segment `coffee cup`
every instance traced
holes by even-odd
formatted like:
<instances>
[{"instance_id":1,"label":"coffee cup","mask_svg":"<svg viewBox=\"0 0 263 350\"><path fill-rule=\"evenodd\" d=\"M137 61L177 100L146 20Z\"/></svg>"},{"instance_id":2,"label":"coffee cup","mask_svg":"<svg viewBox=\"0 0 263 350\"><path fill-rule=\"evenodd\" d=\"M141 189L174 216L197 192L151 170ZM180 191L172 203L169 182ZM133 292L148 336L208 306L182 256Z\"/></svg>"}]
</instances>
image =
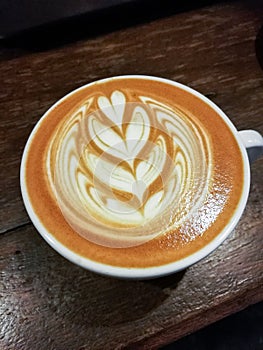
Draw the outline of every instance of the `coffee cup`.
<instances>
[{"instance_id":1,"label":"coffee cup","mask_svg":"<svg viewBox=\"0 0 263 350\"><path fill-rule=\"evenodd\" d=\"M153 278L177 272L199 261L215 250L231 233L241 217L248 198L250 183L250 163L263 154L263 138L257 131L251 130L238 131L220 108L200 93L182 84L165 79L155 77L134 75L109 78L85 85L65 96L49 109L38 122L27 141L22 158L20 174L21 191L26 209L35 227L46 241L58 252L70 261L91 271L106 275L123 278Z\"/></svg>"}]
</instances>

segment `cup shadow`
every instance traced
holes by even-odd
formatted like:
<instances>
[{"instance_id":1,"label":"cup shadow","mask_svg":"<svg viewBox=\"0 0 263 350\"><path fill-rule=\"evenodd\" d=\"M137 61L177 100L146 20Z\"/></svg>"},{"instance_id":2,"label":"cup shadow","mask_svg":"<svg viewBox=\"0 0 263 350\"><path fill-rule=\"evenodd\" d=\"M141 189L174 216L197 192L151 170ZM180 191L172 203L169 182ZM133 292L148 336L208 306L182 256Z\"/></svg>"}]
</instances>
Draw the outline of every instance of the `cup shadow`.
<instances>
[{"instance_id":1,"label":"cup shadow","mask_svg":"<svg viewBox=\"0 0 263 350\"><path fill-rule=\"evenodd\" d=\"M172 291L176 289L184 274L185 270L165 277L149 280L140 280L132 281L100 276L75 267L76 271L63 287L63 294L60 301L60 308L56 309L56 313L61 313L65 323L70 323L75 319L79 323L83 323L82 326L89 327L99 326L110 327L134 321L143 318L149 313L161 306L170 295ZM70 312L64 314L65 308Z\"/></svg>"}]
</instances>

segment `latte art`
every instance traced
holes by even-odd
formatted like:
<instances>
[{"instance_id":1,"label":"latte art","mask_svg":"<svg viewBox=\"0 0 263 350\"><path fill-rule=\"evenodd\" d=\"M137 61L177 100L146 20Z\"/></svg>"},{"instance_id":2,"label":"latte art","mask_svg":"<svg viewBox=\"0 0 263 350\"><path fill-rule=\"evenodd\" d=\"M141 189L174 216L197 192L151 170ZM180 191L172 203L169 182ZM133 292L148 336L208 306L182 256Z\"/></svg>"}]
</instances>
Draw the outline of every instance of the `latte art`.
<instances>
[{"instance_id":1,"label":"latte art","mask_svg":"<svg viewBox=\"0 0 263 350\"><path fill-rule=\"evenodd\" d=\"M152 268L171 265L193 256L200 251L208 252L218 236L219 240L225 239L225 232L234 225L247 181L242 153L233 128L221 111L199 94L180 84L162 79L139 76L113 77L86 85L66 96L48 110L33 130L26 146L21 165L21 188L28 212L38 230L50 244L68 259L92 270L101 271L102 266L132 270Z\"/></svg>"},{"instance_id":2,"label":"latte art","mask_svg":"<svg viewBox=\"0 0 263 350\"><path fill-rule=\"evenodd\" d=\"M200 121L190 113L143 95L132 96L128 90L114 90L109 96L94 94L64 118L58 126L48 147L46 167L50 185L65 219L78 234L90 241L108 247L130 247L142 244L162 234L173 231L180 226L193 222L196 215L206 207L207 199L211 197L210 186L213 176L213 148L206 130ZM215 218L212 216L206 220L206 230ZM200 227L198 232L202 234Z\"/></svg>"}]
</instances>

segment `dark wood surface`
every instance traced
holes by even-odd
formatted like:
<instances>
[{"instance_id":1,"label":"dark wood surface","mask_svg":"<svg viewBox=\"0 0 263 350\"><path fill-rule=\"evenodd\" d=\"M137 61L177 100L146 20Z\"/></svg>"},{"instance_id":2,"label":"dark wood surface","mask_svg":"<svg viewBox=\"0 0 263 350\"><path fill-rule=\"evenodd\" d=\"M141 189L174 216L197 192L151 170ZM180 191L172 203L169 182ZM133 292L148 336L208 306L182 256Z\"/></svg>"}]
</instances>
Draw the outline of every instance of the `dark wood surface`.
<instances>
[{"instance_id":1,"label":"dark wood surface","mask_svg":"<svg viewBox=\"0 0 263 350\"><path fill-rule=\"evenodd\" d=\"M91 81L109 76L124 74L146 74L164 77L187 84L209 97L223 109L239 129L253 128L263 133L263 73L262 68L263 46L262 24L263 8L258 3L252 4L240 1L230 4L220 4L179 13L77 41L47 50L35 52L27 48L1 47L0 52L0 126L1 193L0 278L0 349L56 349L155 349L263 299L263 241L262 228L263 186L262 182L263 160L259 160L252 165L252 182L248 205L235 231L219 249L201 262L181 273L150 281L127 281L99 276L75 266L60 256L47 245L35 230L24 209L19 188L19 168L23 148L30 132L41 115L58 99L73 89Z\"/></svg>"}]
</instances>

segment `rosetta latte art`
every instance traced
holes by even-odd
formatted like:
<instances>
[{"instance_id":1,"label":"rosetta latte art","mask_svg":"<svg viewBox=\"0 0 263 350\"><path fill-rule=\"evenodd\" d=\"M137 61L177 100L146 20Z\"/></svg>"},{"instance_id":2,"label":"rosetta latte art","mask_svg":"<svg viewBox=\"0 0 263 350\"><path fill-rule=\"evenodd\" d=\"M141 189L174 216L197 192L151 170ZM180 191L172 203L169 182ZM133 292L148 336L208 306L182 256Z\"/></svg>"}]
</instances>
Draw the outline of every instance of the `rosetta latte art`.
<instances>
[{"instance_id":1,"label":"rosetta latte art","mask_svg":"<svg viewBox=\"0 0 263 350\"><path fill-rule=\"evenodd\" d=\"M111 96L93 95L60 123L49 146L46 166L51 187L66 221L83 237L98 244L111 247L128 247L141 244L161 234L167 233L190 220L204 204L209 195L209 187L212 176L212 150L207 133L198 120L177 108L172 108L149 97L141 96L129 98L129 91L113 91Z\"/></svg>"}]
</instances>

